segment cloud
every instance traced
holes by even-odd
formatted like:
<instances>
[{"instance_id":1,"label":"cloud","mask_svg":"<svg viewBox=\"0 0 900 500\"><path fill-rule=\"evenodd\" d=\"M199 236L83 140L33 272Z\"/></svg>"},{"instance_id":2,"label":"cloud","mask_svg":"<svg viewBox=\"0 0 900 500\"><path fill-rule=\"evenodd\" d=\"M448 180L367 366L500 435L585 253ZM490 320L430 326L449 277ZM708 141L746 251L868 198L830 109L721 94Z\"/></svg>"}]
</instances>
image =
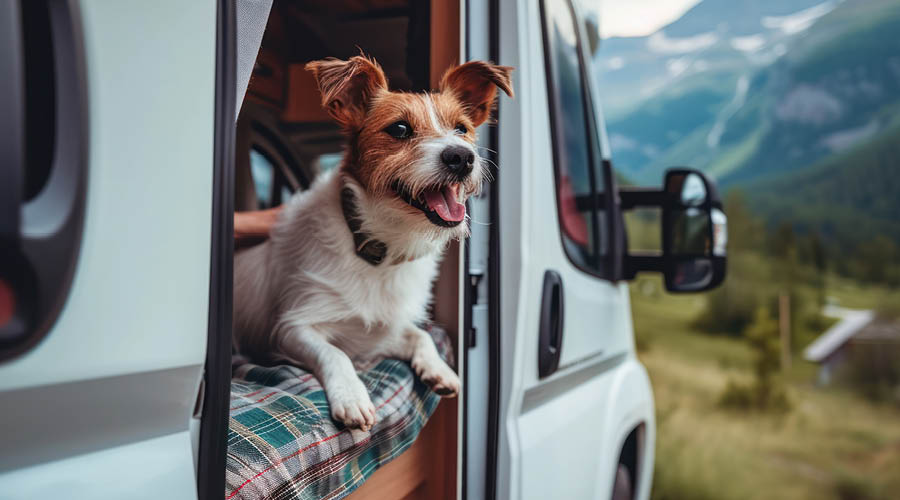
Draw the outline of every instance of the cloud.
<instances>
[{"instance_id":1,"label":"cloud","mask_svg":"<svg viewBox=\"0 0 900 500\"><path fill-rule=\"evenodd\" d=\"M701 0L635 0L621 1L605 0L598 2L581 2L581 7L587 11L596 13L601 23L600 30L603 38L647 36L655 32L684 15L690 9L696 5Z\"/></svg>"},{"instance_id":2,"label":"cloud","mask_svg":"<svg viewBox=\"0 0 900 500\"><path fill-rule=\"evenodd\" d=\"M691 65L691 61L687 58L681 57L683 58L670 59L666 61L666 66L667 70L671 76L676 77L680 75L686 71Z\"/></svg>"},{"instance_id":3,"label":"cloud","mask_svg":"<svg viewBox=\"0 0 900 500\"><path fill-rule=\"evenodd\" d=\"M807 9L802 10L786 16L766 16L761 19L761 24L765 27L771 29L778 29L787 35L791 35L805 30L812 26L816 20L832 11L840 2L839 0L829 0Z\"/></svg>"},{"instance_id":4,"label":"cloud","mask_svg":"<svg viewBox=\"0 0 900 500\"><path fill-rule=\"evenodd\" d=\"M708 48L715 44L719 39L717 35L713 32L704 33L689 37L679 38L668 38L662 30L650 36L647 42L647 47L650 51L663 54L684 54L701 50Z\"/></svg>"},{"instance_id":5,"label":"cloud","mask_svg":"<svg viewBox=\"0 0 900 500\"><path fill-rule=\"evenodd\" d=\"M730 45L735 49L742 52L754 53L763 47L766 41L765 36L759 34L741 37L735 37L730 40Z\"/></svg>"},{"instance_id":6,"label":"cloud","mask_svg":"<svg viewBox=\"0 0 900 500\"><path fill-rule=\"evenodd\" d=\"M613 133L609 136L610 146L613 151L619 151L634 150L639 146L638 142L628 137L618 133Z\"/></svg>"},{"instance_id":7,"label":"cloud","mask_svg":"<svg viewBox=\"0 0 900 500\"><path fill-rule=\"evenodd\" d=\"M609 59L606 64L608 69L615 71L620 69L624 67L625 63L624 57L616 56Z\"/></svg>"}]
</instances>

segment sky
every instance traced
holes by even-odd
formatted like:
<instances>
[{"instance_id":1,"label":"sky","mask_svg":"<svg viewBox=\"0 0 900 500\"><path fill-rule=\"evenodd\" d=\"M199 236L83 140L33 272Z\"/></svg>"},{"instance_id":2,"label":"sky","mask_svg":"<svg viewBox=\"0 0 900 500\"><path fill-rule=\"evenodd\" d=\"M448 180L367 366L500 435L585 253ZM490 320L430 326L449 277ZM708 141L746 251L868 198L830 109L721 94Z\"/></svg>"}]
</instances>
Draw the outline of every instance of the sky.
<instances>
[{"instance_id":1,"label":"sky","mask_svg":"<svg viewBox=\"0 0 900 500\"><path fill-rule=\"evenodd\" d=\"M581 3L589 10L599 11L601 36L606 39L615 36L642 36L651 34L666 25L682 16L685 12L698 3L700 0L590 0Z\"/></svg>"}]
</instances>

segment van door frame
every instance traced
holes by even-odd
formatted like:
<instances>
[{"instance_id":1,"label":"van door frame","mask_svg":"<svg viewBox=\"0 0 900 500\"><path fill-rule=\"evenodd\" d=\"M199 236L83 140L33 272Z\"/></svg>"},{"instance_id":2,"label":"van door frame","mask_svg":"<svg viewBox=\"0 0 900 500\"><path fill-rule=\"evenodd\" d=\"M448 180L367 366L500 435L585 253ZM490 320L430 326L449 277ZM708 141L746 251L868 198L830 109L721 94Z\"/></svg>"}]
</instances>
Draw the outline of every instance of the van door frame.
<instances>
[{"instance_id":1,"label":"van door frame","mask_svg":"<svg viewBox=\"0 0 900 500\"><path fill-rule=\"evenodd\" d=\"M492 179L487 186L487 213L478 214L488 220L476 220L472 223L488 224L486 249L472 249L485 243L479 240L479 234L484 238L484 233L473 229L472 236L465 241L464 278L464 323L461 355L464 374L463 406L461 498L468 498L469 483L474 482L473 488L480 489L479 483L483 483L483 489L475 498L495 499L497 487L497 456L499 444L501 360L500 341L500 252L499 183L502 176L498 169L499 119L484 128L483 133L487 141L487 149L484 155L490 162ZM464 45L462 52L466 60L485 58L499 63L499 0L487 0L483 2L463 1ZM470 369L476 369L469 359L470 350L482 345L487 345L487 383L485 401L487 407L484 421L472 408L475 402L470 396L472 384ZM477 446L469 446L473 429L483 427L485 431L477 434L485 439L484 443L477 442ZM474 454L484 453L483 460L477 462L469 463L470 452ZM474 311L480 305L487 305L486 320ZM486 22L475 25L472 17L486 15ZM475 205L484 202L472 199L470 205L476 213ZM479 295L486 292L486 301L479 300ZM500 117L498 108L494 117ZM470 477L469 468L475 473Z\"/></svg>"},{"instance_id":2,"label":"van door frame","mask_svg":"<svg viewBox=\"0 0 900 500\"><path fill-rule=\"evenodd\" d=\"M230 400L233 264L234 163L236 87L236 11L235 0L218 0L217 7L214 148L209 307L206 362L205 366L197 470L197 490L199 499L221 498L225 488L225 460L227 448L228 404Z\"/></svg>"},{"instance_id":3,"label":"van door frame","mask_svg":"<svg viewBox=\"0 0 900 500\"><path fill-rule=\"evenodd\" d=\"M500 256L500 234L499 199L500 195L499 184L502 179L498 171L496 176L490 187L490 236L488 266L489 277L488 286L489 299L488 308L488 327L489 384L487 444L486 448L487 458L487 474L485 490L485 497L492 500L496 498L500 423L501 369L501 322L500 307L501 303ZM500 63L500 0L489 0L489 51L491 60ZM490 128L489 147L495 152L492 160L498 165L500 160L499 145L499 121L500 111L498 107L497 112L497 126Z\"/></svg>"}]
</instances>

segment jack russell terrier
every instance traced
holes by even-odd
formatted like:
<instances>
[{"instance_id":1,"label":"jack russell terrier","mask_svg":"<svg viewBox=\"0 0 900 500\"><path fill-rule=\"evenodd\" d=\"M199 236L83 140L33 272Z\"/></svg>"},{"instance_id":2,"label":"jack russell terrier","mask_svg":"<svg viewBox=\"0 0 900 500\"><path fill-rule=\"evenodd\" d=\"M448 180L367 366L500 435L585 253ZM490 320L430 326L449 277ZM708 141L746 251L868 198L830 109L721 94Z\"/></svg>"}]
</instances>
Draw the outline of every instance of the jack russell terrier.
<instances>
[{"instance_id":1,"label":"jack russell terrier","mask_svg":"<svg viewBox=\"0 0 900 500\"><path fill-rule=\"evenodd\" d=\"M348 140L341 167L320 177L309 190L296 194L281 213L268 241L236 255L234 275L234 339L239 350L253 358L289 362L310 370L324 387L334 420L369 431L376 421L376 410L352 363L386 356L409 361L416 374L441 396L455 396L461 388L457 375L441 358L429 334L416 325L425 323L438 263L448 242L468 235L465 200L478 191L487 174L486 162L477 154L475 129L490 117L498 87L512 97L510 68L476 60L451 69L442 78L438 92L418 93L390 92L384 72L374 60L358 55L348 60L327 59L306 64L318 83L324 108L340 125Z\"/></svg>"}]
</instances>

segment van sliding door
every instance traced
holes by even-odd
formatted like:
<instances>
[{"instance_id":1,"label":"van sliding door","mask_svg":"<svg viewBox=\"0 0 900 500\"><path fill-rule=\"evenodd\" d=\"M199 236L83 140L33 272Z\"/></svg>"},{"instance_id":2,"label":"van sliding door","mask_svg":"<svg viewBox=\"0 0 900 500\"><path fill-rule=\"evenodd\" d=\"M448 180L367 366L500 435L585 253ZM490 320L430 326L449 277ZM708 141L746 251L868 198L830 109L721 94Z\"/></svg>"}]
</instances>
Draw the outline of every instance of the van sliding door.
<instances>
[{"instance_id":1,"label":"van sliding door","mask_svg":"<svg viewBox=\"0 0 900 500\"><path fill-rule=\"evenodd\" d=\"M21 183L21 249L39 277L43 266L72 262L71 279L40 339L0 363L0 422L0 479L3 499L68 498L197 498L192 428L198 428L198 399L206 353L209 316L216 72L217 3L171 0L149 2L136 0L5 0L2 4L45 8L52 37L41 42L40 24L21 23L25 66L48 68L28 76L56 78L54 100L26 110L26 140L44 140L48 147L34 151L24 164L26 178L48 177L43 189L36 180L32 196L27 178ZM44 262L28 253L28 239L53 238L62 226L55 224L32 225L33 218L58 212L29 213L29 204L46 195L58 203L83 193L83 222L77 226L75 258ZM64 192L71 183L53 184L64 163L84 159L84 190ZM67 67L81 64L84 108L75 121L61 121L78 101L72 91L78 88ZM43 312L48 299L37 296L15 304ZM83 157L77 157L70 143L52 142L70 138L83 133ZM50 162L46 173L39 168L43 160ZM47 278L64 276L54 270Z\"/></svg>"}]
</instances>

